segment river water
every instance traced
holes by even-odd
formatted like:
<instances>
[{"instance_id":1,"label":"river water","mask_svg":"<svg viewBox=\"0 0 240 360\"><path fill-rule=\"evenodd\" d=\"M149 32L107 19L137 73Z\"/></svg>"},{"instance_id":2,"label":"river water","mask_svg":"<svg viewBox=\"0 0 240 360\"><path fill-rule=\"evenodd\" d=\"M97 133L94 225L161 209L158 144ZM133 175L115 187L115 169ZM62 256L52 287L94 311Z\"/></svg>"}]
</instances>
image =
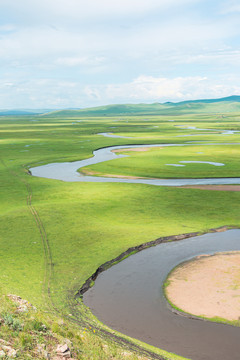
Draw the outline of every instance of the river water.
<instances>
[{"instance_id":1,"label":"river water","mask_svg":"<svg viewBox=\"0 0 240 360\"><path fill-rule=\"evenodd\" d=\"M84 302L101 321L112 328L132 337L163 349L194 360L240 360L240 328L201 320L191 319L173 313L163 295L162 286L169 272L180 263L202 254L211 254L224 251L240 250L240 230L229 230L221 233L212 233L183 240L160 244L131 256L99 275L94 286L85 293L83 297Z\"/></svg>"},{"instance_id":2,"label":"river water","mask_svg":"<svg viewBox=\"0 0 240 360\"><path fill-rule=\"evenodd\" d=\"M69 162L53 163L31 168L29 169L34 176L59 180L71 182L104 182L127 183L144 184L160 186L174 186L195 185L240 184L240 178L214 178L192 179L129 179L105 177L90 176L86 176L77 172L77 170L89 165L97 164L103 162L124 157L127 155L118 155L112 151L114 150L130 148L149 147L170 147L193 146L196 144L157 144L151 145L129 145L115 146L98 149L93 152L93 157L81 161ZM213 145L239 145L238 143L233 144L229 143L217 144L205 143L207 144L198 144L198 146Z\"/></svg>"}]
</instances>

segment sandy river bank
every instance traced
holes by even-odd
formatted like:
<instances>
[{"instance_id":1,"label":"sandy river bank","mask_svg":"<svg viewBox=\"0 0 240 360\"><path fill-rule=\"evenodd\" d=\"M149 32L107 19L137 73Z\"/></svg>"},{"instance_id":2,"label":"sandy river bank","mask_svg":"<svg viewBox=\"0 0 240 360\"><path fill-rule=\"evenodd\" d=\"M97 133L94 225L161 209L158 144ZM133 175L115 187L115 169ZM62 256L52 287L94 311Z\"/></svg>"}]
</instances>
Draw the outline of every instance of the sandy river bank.
<instances>
[{"instance_id":1,"label":"sandy river bank","mask_svg":"<svg viewBox=\"0 0 240 360\"><path fill-rule=\"evenodd\" d=\"M240 252L227 252L213 255L203 255L180 265L172 271L168 278L169 284L165 289L168 299L179 308L186 312L199 316L203 316L208 318L219 317L229 320L240 320Z\"/></svg>"}]
</instances>

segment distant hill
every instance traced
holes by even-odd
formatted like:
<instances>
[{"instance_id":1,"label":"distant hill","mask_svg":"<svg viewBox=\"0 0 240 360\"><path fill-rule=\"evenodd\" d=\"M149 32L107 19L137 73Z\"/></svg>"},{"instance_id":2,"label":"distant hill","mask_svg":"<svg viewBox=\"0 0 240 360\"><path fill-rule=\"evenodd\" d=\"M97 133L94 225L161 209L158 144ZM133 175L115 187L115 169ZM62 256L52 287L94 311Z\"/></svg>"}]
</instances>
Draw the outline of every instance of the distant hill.
<instances>
[{"instance_id":1,"label":"distant hill","mask_svg":"<svg viewBox=\"0 0 240 360\"><path fill-rule=\"evenodd\" d=\"M29 109L31 110L25 109L17 109L9 110L5 109L7 110L0 110L0 116L14 116L23 115L21 116L30 115L37 115L47 113L52 111L52 109Z\"/></svg>"},{"instance_id":2,"label":"distant hill","mask_svg":"<svg viewBox=\"0 0 240 360\"><path fill-rule=\"evenodd\" d=\"M174 115L186 113L217 113L236 112L240 112L240 96L236 95L218 99L189 100L176 103L171 102L147 104L118 104L96 107L74 110L70 109L55 111L45 114L45 116L52 117L67 117L92 116L116 116L127 115L131 116L138 115Z\"/></svg>"},{"instance_id":3,"label":"distant hill","mask_svg":"<svg viewBox=\"0 0 240 360\"><path fill-rule=\"evenodd\" d=\"M240 112L240 96L236 95L215 99L205 99L184 101L173 103L175 102L158 103L146 104L142 103L138 104L118 104L95 107L80 109L70 108L72 109L56 110L43 109L31 110L27 109L15 110L0 110L0 116L33 115L37 115L51 117L67 117L71 118L74 117L91 116L95 117L100 116L122 116L126 115L130 116L139 115L169 115L167 116L176 115L180 115L185 113L200 114L226 113L231 112Z\"/></svg>"},{"instance_id":4,"label":"distant hill","mask_svg":"<svg viewBox=\"0 0 240 360\"><path fill-rule=\"evenodd\" d=\"M70 117L77 116L105 116L112 115L110 116L117 115L127 115L150 114L154 114L161 110L168 109L167 105L156 103L154 104L120 104L103 106L83 109L79 110L63 110L55 111L51 113L45 115Z\"/></svg>"},{"instance_id":5,"label":"distant hill","mask_svg":"<svg viewBox=\"0 0 240 360\"><path fill-rule=\"evenodd\" d=\"M166 104L176 105L176 106L185 104L198 103L204 103L202 104L211 103L228 102L240 102L240 96L236 95L232 95L232 96L221 98L213 99L209 99L191 100L183 101L175 103L171 102L165 103Z\"/></svg>"}]
</instances>

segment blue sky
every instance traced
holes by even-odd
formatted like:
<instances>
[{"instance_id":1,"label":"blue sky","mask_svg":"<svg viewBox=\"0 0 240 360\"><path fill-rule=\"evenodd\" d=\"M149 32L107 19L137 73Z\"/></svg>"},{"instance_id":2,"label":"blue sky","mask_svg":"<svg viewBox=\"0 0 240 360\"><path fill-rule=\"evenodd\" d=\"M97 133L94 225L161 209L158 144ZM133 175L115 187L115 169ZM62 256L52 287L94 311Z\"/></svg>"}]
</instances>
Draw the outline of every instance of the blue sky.
<instances>
[{"instance_id":1,"label":"blue sky","mask_svg":"<svg viewBox=\"0 0 240 360\"><path fill-rule=\"evenodd\" d=\"M203 98L216 98L240 93L240 2L233 0L123 0L119 1L107 0L0 0L0 109L21 108L80 108L115 103L128 103L178 101Z\"/></svg>"}]
</instances>

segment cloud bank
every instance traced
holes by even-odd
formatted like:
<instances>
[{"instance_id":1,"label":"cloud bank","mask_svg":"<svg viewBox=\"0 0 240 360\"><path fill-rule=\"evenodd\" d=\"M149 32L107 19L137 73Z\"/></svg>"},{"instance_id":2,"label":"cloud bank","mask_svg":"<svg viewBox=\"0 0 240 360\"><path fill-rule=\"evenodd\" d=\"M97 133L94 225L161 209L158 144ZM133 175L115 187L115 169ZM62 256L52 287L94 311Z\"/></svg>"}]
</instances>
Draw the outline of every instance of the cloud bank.
<instances>
[{"instance_id":1,"label":"cloud bank","mask_svg":"<svg viewBox=\"0 0 240 360\"><path fill-rule=\"evenodd\" d=\"M22 0L21 2L13 0L0 0L0 63L1 69L0 108L29 107L82 107L112 103L146 101L173 101L196 98L225 96L239 93L240 63L240 9L237 1L214 0L210 2L205 0L125 0L118 2L107 0L90 0L86 2L82 0Z\"/></svg>"}]
</instances>

